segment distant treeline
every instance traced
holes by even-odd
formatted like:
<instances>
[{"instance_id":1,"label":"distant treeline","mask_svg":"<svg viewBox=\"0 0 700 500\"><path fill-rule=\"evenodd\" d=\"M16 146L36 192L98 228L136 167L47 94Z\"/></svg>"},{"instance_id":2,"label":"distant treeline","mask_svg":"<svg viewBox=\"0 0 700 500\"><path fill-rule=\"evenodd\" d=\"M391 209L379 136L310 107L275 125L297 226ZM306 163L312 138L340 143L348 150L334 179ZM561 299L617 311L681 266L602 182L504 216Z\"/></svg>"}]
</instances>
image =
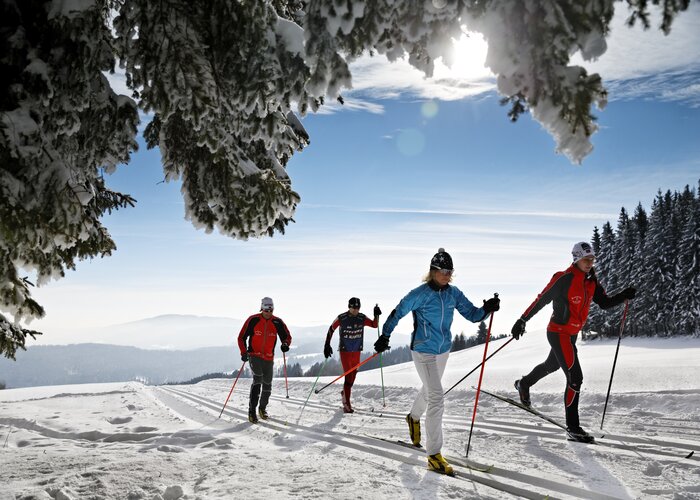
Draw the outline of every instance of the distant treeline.
<instances>
[{"instance_id":1,"label":"distant treeline","mask_svg":"<svg viewBox=\"0 0 700 500\"><path fill-rule=\"evenodd\" d=\"M600 231L594 227L592 244L596 255L596 273L609 295L616 293L628 286L636 286L637 297L630 301L623 335L648 336L700 335L700 192L687 186L681 193L668 191L664 195L659 189L648 216L640 202L632 215L622 206L615 230L608 221ZM607 337L618 335L624 306L604 311L593 304L587 324L583 327L584 335L594 333Z\"/></svg>"},{"instance_id":2,"label":"distant treeline","mask_svg":"<svg viewBox=\"0 0 700 500\"><path fill-rule=\"evenodd\" d=\"M317 377L323 368L321 375L326 376L338 376L345 372L338 358L333 356L322 362L314 363L308 370L304 371L299 363L294 363L287 366L287 377ZM475 346L485 342L487 331L486 325L483 321L479 324L476 336L465 337L464 333L456 334L452 344L452 352ZM382 353L380 366L389 366L413 360L409 346L401 346ZM210 373L179 383L173 383L168 385L195 384L204 380L216 378L234 378L238 376L238 369L231 373ZM379 355L360 367L358 371L364 371L379 368L380 364ZM276 377L284 377L284 364L276 367ZM252 374L246 366L240 378L252 378ZM362 352L361 359L366 359L372 355L374 351ZM492 341L506 336L506 335L492 336Z\"/></svg>"}]
</instances>

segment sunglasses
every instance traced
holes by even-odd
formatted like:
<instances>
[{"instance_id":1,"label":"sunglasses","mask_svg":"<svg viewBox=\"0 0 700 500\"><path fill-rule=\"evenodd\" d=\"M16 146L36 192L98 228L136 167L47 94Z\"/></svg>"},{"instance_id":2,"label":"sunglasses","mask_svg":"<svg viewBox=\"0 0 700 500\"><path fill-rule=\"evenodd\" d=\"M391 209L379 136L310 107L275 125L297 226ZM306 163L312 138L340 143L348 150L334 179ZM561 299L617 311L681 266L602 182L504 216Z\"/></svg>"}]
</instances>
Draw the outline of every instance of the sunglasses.
<instances>
[{"instance_id":1,"label":"sunglasses","mask_svg":"<svg viewBox=\"0 0 700 500\"><path fill-rule=\"evenodd\" d=\"M454 272L454 270L442 269L435 269L436 271L445 276L451 276Z\"/></svg>"},{"instance_id":2,"label":"sunglasses","mask_svg":"<svg viewBox=\"0 0 700 500\"><path fill-rule=\"evenodd\" d=\"M350 305L349 308L352 309L360 309L360 306L358 305Z\"/></svg>"},{"instance_id":3,"label":"sunglasses","mask_svg":"<svg viewBox=\"0 0 700 500\"><path fill-rule=\"evenodd\" d=\"M274 308L272 307L266 307L262 308L262 311L266 312L270 312L273 311Z\"/></svg>"}]
</instances>

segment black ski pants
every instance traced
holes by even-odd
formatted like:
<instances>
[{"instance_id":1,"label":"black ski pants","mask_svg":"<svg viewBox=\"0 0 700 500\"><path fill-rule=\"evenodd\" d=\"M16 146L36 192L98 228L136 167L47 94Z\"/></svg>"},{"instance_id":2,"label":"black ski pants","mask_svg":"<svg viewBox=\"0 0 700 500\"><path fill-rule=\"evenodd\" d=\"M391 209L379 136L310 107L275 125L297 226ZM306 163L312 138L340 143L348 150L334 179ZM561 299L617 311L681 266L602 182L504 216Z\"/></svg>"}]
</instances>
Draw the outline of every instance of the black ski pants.
<instances>
[{"instance_id":1,"label":"black ski pants","mask_svg":"<svg viewBox=\"0 0 700 500\"><path fill-rule=\"evenodd\" d=\"M261 359L257 357L251 356L249 360L249 365L253 375L253 382L251 386L250 393L249 412L255 412L258 405L258 400L261 409L266 409L270 397L272 385L274 362Z\"/></svg>"},{"instance_id":2,"label":"black ski pants","mask_svg":"<svg viewBox=\"0 0 700 500\"><path fill-rule=\"evenodd\" d=\"M521 384L530 387L549 374L561 368L564 372L566 377L566 387L564 397L567 427L572 428L580 427L578 410L579 394L583 379L583 373L579 362L576 345L577 335L572 336L548 331L547 338L551 348L550 352L546 360L537 366L527 375L522 378Z\"/></svg>"}]
</instances>

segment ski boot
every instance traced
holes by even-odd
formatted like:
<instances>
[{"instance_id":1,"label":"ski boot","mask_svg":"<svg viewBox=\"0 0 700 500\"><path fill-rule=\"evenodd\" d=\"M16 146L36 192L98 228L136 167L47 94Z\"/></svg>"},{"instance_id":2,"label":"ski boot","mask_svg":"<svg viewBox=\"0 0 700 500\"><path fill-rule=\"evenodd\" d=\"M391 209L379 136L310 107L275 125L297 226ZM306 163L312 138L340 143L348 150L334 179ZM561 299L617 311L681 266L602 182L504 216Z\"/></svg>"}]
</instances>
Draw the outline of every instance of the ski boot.
<instances>
[{"instance_id":1,"label":"ski boot","mask_svg":"<svg viewBox=\"0 0 700 500\"><path fill-rule=\"evenodd\" d=\"M567 427L567 440L585 443L595 443L595 439L593 435L589 434L579 426L580 427Z\"/></svg>"},{"instance_id":2,"label":"ski boot","mask_svg":"<svg viewBox=\"0 0 700 500\"><path fill-rule=\"evenodd\" d=\"M267 409L259 408L258 412L261 419L266 420L268 420L269 416L266 410Z\"/></svg>"},{"instance_id":3,"label":"ski boot","mask_svg":"<svg viewBox=\"0 0 700 500\"><path fill-rule=\"evenodd\" d=\"M254 409L253 410L249 410L248 418L249 422L254 424L259 422Z\"/></svg>"},{"instance_id":4,"label":"ski boot","mask_svg":"<svg viewBox=\"0 0 700 500\"><path fill-rule=\"evenodd\" d=\"M428 468L435 472L452 476L454 475L454 471L452 467L444 458L440 453L428 456Z\"/></svg>"},{"instance_id":5,"label":"ski boot","mask_svg":"<svg viewBox=\"0 0 700 500\"><path fill-rule=\"evenodd\" d=\"M412 444L417 447L422 446L420 445L421 437L420 420L413 419L410 413L406 417L406 421L408 425L409 429L409 433Z\"/></svg>"},{"instance_id":6,"label":"ski boot","mask_svg":"<svg viewBox=\"0 0 700 500\"><path fill-rule=\"evenodd\" d=\"M524 385L521 379L514 381L514 387L518 392L521 403L526 407L530 407L531 403L529 391L529 387Z\"/></svg>"},{"instance_id":7,"label":"ski boot","mask_svg":"<svg viewBox=\"0 0 700 500\"><path fill-rule=\"evenodd\" d=\"M354 413L354 411L352 407L348 398L346 398L346 394L344 389L342 390L341 391L341 397L343 408L343 412L346 413Z\"/></svg>"}]
</instances>

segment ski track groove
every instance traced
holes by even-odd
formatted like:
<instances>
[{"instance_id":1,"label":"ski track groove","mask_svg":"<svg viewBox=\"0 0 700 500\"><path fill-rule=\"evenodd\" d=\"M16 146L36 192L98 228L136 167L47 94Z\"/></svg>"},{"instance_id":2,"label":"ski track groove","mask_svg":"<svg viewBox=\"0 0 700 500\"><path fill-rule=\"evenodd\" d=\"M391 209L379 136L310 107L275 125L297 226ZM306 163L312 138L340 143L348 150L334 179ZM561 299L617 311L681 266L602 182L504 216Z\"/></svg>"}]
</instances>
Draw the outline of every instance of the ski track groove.
<instances>
[{"instance_id":1,"label":"ski track groove","mask_svg":"<svg viewBox=\"0 0 700 500\"><path fill-rule=\"evenodd\" d=\"M679 458L700 447L700 443L688 439L688 443L638 437L634 436L605 433L605 440L598 439L595 446L600 446L629 452L633 454L644 453L666 457L670 459ZM499 431L497 433L520 436L534 436L549 442L562 442L562 430L550 424L530 424L498 420L487 418L480 418L478 423L479 429L484 430ZM371 415L402 420L405 418L405 414L384 411L380 412L356 409L356 413L363 415ZM466 420L455 417L444 416L443 423L456 427L466 427ZM337 408L327 404L317 402L313 404L309 403L305 406L319 409L337 411ZM303 404L303 400L274 396L270 398L282 402ZM700 461L700 457L692 456L689 461ZM658 449L652 447L669 448L673 451ZM672 464L675 460L662 461ZM618 443L610 441L620 441Z\"/></svg>"},{"instance_id":2,"label":"ski track groove","mask_svg":"<svg viewBox=\"0 0 700 500\"><path fill-rule=\"evenodd\" d=\"M588 490L557 481L528 474L509 470L494 466L488 474L470 470L465 462L455 456L447 456L457 469L458 475L453 479L474 481L497 490L525 498L557 498L548 493L554 491L561 494L578 498L607 499L615 498L602 493ZM346 434L335 431L308 427L275 418L271 418L258 425L280 431L297 433L345 447L399 461L414 466L424 466L424 451L419 449L411 450L397 443L395 444L364 435ZM219 410L220 403L199 395L170 387L160 389L209 408L215 412ZM485 476L497 476L529 487L543 489L544 493L527 489L520 486L502 482ZM247 421L247 413L241 410L227 409L223 413ZM271 399L296 405L303 405L303 400L276 396L272 396ZM339 411L339 408L317 403L305 405L324 410ZM361 415L380 417L384 415L373 411L355 410ZM404 419L404 415L395 413L386 415L390 418ZM388 450L389 447L393 447L404 454L398 454ZM406 458L405 453L411 454L412 458Z\"/></svg>"}]
</instances>

